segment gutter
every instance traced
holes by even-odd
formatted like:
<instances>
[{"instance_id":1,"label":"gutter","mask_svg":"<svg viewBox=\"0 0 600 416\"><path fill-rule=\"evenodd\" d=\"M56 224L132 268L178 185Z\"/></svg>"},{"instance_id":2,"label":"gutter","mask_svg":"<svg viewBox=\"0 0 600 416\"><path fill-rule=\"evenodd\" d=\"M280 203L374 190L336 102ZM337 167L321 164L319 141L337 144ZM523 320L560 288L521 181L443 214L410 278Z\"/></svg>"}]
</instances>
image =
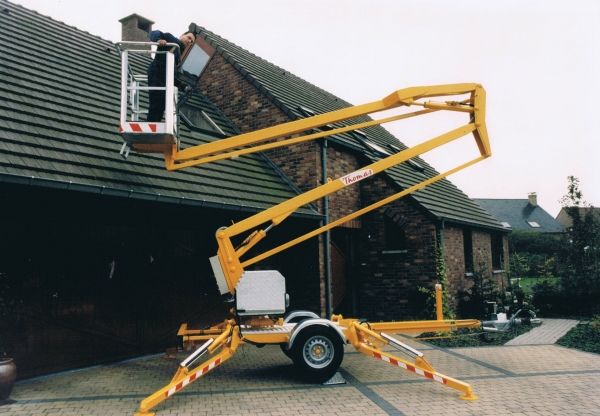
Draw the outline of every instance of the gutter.
<instances>
[{"instance_id":1,"label":"gutter","mask_svg":"<svg viewBox=\"0 0 600 416\"><path fill-rule=\"evenodd\" d=\"M35 186L44 188L65 190L132 199L144 201L153 201L167 203L175 205L196 206L194 207L221 209L232 211L255 213L263 210L266 208L249 205L237 205L211 201L164 195L138 191L131 189L128 190L96 185L84 184L79 182L54 180L33 176L25 176L3 173L0 176L0 183L7 183L20 185ZM321 219L322 215L314 213L293 213L292 217L317 220Z\"/></svg>"}]
</instances>

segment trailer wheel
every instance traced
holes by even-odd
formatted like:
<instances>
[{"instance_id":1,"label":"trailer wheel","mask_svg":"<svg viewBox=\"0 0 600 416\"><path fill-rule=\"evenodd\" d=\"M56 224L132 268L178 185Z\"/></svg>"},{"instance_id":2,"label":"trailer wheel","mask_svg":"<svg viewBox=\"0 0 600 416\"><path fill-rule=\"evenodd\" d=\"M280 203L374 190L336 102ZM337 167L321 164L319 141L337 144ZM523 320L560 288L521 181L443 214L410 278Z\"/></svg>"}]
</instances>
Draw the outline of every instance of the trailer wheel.
<instances>
[{"instance_id":1,"label":"trailer wheel","mask_svg":"<svg viewBox=\"0 0 600 416\"><path fill-rule=\"evenodd\" d=\"M342 362L344 351L342 341L337 333L332 329L328 327L320 325L313 325L303 329L298 335L291 350L291 357L295 365L303 377L312 382L321 383L330 379L338 369Z\"/></svg>"},{"instance_id":2,"label":"trailer wheel","mask_svg":"<svg viewBox=\"0 0 600 416\"><path fill-rule=\"evenodd\" d=\"M287 320L287 316L286 315L286 320L289 324L290 323L298 324L307 319L309 319L313 318L313 316L305 315L297 315L299 316L295 316L291 319ZM293 360L294 360L293 356L293 352L292 349L287 349L287 343L282 343L284 344L280 344L281 351L289 358ZM309 313L311 312L306 312Z\"/></svg>"},{"instance_id":3,"label":"trailer wheel","mask_svg":"<svg viewBox=\"0 0 600 416\"><path fill-rule=\"evenodd\" d=\"M293 360L292 350L288 350L287 348L287 344L280 344L281 351L289 358Z\"/></svg>"}]
</instances>

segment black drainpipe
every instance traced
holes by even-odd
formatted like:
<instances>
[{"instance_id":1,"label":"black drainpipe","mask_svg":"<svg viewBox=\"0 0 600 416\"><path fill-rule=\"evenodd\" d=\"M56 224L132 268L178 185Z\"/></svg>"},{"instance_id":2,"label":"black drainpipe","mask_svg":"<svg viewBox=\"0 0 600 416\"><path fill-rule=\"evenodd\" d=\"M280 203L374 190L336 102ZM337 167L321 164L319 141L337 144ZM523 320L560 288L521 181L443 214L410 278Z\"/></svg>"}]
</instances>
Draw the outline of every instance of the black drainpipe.
<instances>
[{"instance_id":1,"label":"black drainpipe","mask_svg":"<svg viewBox=\"0 0 600 416\"><path fill-rule=\"evenodd\" d=\"M331 260L331 235L329 230L324 233L324 257L325 275L326 283L325 287L326 305L326 318L330 318L333 312L332 301L332 283ZM327 165L327 151L328 143L327 139L323 139L321 149L322 184L326 184L328 180ZM323 221L324 225L329 224L329 197L325 196L323 199Z\"/></svg>"}]
</instances>

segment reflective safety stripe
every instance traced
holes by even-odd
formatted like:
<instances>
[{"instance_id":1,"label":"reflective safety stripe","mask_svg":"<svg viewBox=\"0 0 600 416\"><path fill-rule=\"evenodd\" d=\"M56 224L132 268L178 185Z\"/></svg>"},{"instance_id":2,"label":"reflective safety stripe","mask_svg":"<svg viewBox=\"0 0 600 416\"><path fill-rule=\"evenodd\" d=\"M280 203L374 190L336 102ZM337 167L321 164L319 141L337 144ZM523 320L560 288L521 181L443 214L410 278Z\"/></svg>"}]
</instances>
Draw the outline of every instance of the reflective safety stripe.
<instances>
[{"instance_id":1,"label":"reflective safety stripe","mask_svg":"<svg viewBox=\"0 0 600 416\"><path fill-rule=\"evenodd\" d=\"M425 377L429 379L433 380L442 384L447 384L447 380L441 376L426 370L421 369L409 364L406 364L402 362L382 354L376 352L372 352L374 357L395 366L397 366Z\"/></svg>"},{"instance_id":2,"label":"reflective safety stripe","mask_svg":"<svg viewBox=\"0 0 600 416\"><path fill-rule=\"evenodd\" d=\"M195 371L194 373L188 376L171 388L165 393L165 397L169 397L171 396L192 382L197 378L207 373L213 369L221 363L221 359L220 358L199 370Z\"/></svg>"},{"instance_id":3,"label":"reflective safety stripe","mask_svg":"<svg viewBox=\"0 0 600 416\"><path fill-rule=\"evenodd\" d=\"M120 133L163 133L165 129L165 124L163 123L134 122L129 122L120 126Z\"/></svg>"}]
</instances>

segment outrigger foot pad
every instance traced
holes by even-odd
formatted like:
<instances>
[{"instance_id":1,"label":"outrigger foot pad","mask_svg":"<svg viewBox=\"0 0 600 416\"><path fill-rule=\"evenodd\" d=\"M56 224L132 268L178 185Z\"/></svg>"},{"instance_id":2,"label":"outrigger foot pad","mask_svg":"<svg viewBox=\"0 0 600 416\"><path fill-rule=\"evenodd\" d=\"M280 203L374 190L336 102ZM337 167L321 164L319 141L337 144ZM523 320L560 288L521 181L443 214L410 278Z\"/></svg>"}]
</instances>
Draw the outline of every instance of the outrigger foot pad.
<instances>
[{"instance_id":1,"label":"outrigger foot pad","mask_svg":"<svg viewBox=\"0 0 600 416\"><path fill-rule=\"evenodd\" d=\"M478 400L478 397L474 394L472 392L460 396L460 398L461 400L472 401Z\"/></svg>"}]
</instances>

